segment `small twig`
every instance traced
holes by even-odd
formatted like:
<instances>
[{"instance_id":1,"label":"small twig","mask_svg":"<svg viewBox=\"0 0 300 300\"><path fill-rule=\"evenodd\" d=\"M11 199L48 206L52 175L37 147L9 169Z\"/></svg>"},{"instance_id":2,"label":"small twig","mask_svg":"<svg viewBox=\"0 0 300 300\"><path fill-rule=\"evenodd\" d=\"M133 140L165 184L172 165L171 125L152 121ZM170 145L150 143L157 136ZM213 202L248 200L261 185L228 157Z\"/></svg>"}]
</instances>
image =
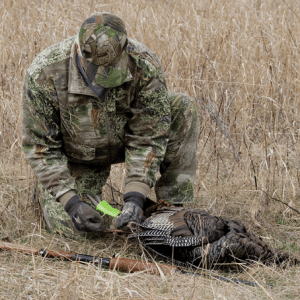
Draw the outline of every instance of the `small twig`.
<instances>
[{"instance_id":1,"label":"small twig","mask_svg":"<svg viewBox=\"0 0 300 300\"><path fill-rule=\"evenodd\" d=\"M16 131L20 134L22 133L13 125L3 116L2 116L5 121Z\"/></svg>"},{"instance_id":2,"label":"small twig","mask_svg":"<svg viewBox=\"0 0 300 300\"><path fill-rule=\"evenodd\" d=\"M115 192L122 196L125 194L119 191L119 190L115 188L111 185L107 183L105 184L108 186Z\"/></svg>"},{"instance_id":3,"label":"small twig","mask_svg":"<svg viewBox=\"0 0 300 300\"><path fill-rule=\"evenodd\" d=\"M236 161L240 161L240 156L239 152L236 147L230 136L230 135L226 129L223 120L222 120L216 115L212 107L206 105L201 97L197 98L205 108L209 111L210 115L215 121L223 133L227 138L232 147L233 148Z\"/></svg>"},{"instance_id":4,"label":"small twig","mask_svg":"<svg viewBox=\"0 0 300 300\"><path fill-rule=\"evenodd\" d=\"M170 57L170 59L165 68L164 69L164 73L165 73L172 60L174 54L177 49L177 46L176 46L173 52Z\"/></svg>"},{"instance_id":5,"label":"small twig","mask_svg":"<svg viewBox=\"0 0 300 300\"><path fill-rule=\"evenodd\" d=\"M105 184L109 187L110 187L111 191L113 191L117 193L121 196L122 196L125 194L121 192L117 189L115 188L110 184L108 183ZM117 205L121 206L123 205L119 203L114 200L114 198L111 200Z\"/></svg>"},{"instance_id":6,"label":"small twig","mask_svg":"<svg viewBox=\"0 0 300 300\"><path fill-rule=\"evenodd\" d=\"M111 176L109 176L109 178L111 185L110 189L112 198L112 201L116 204L120 205L115 199L113 190Z\"/></svg>"},{"instance_id":7,"label":"small twig","mask_svg":"<svg viewBox=\"0 0 300 300\"><path fill-rule=\"evenodd\" d=\"M300 212L296 209L292 207L286 203L279 199L275 198L271 196L266 192L262 190L259 190L266 194L269 198L275 201L279 202L283 204L292 210L299 214L300 214Z\"/></svg>"},{"instance_id":8,"label":"small twig","mask_svg":"<svg viewBox=\"0 0 300 300\"><path fill-rule=\"evenodd\" d=\"M249 155L250 160L254 175L254 179L255 185L256 190L258 190L257 179L255 168L253 160L249 150L248 146L246 142L245 136L244 134L243 139L244 143L248 152L248 157Z\"/></svg>"}]
</instances>

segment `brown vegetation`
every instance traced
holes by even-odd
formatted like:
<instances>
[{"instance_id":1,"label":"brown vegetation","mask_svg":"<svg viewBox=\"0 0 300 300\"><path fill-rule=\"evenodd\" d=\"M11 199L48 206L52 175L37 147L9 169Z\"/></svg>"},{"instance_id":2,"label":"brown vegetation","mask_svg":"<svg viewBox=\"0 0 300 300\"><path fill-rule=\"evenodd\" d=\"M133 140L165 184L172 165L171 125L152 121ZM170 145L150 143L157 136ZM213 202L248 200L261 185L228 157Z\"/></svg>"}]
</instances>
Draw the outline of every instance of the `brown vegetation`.
<instances>
[{"instance_id":1,"label":"brown vegetation","mask_svg":"<svg viewBox=\"0 0 300 300\"><path fill-rule=\"evenodd\" d=\"M127 257L146 258L138 246L128 244L123 238L108 236L95 240L73 240L50 234L43 228L32 212L31 205L34 177L21 149L21 98L23 81L26 70L36 55L43 49L76 33L82 21L96 11L109 11L121 17L125 22L130 36L145 44L156 53L162 61L170 92L184 92L196 98L203 123L199 142L198 169L195 187L197 202L194 206L206 209L209 213L240 221L249 229L262 237L268 244L299 256L300 215L290 207L300 211L299 137L300 131L299 41L300 27L300 4L295 0L130 0L112 2L107 0L5 0L0 3L0 188L0 238L9 236L14 242L37 246L76 251L89 254L107 256L117 253ZM257 282L261 286L257 288L231 284L209 279L178 276L160 278L143 274L124 275L73 263L53 261L0 251L1 262L0 273L0 296L4 299L12 298L17 299L122 299L132 298L162 299L298 299L300 294L300 272L298 268L290 267L282 269L257 265L246 269L243 274L227 274L227 276L243 278ZM123 165L114 166L109 183L119 190L123 189L124 174ZM105 188L104 193L107 199L111 197L111 189ZM278 200L271 199L267 194Z\"/></svg>"}]
</instances>

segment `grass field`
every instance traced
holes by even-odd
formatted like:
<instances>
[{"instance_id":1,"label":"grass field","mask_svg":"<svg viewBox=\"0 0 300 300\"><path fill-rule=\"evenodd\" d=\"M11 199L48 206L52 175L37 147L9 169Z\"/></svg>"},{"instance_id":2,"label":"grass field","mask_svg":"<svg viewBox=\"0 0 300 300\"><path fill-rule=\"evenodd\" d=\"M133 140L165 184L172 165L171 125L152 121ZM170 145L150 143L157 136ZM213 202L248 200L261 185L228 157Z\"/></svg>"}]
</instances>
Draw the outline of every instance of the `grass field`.
<instances>
[{"instance_id":1,"label":"grass field","mask_svg":"<svg viewBox=\"0 0 300 300\"><path fill-rule=\"evenodd\" d=\"M13 242L35 246L105 256L114 254L141 259L146 255L139 246L128 242L122 237L106 235L96 240L79 239L75 240L48 233L33 212L31 202L35 177L27 163L21 148L21 98L24 75L35 56L43 49L76 33L81 23L95 11L109 11L125 20L129 36L142 42L155 52L162 62L170 92L184 92L196 98L202 121L199 143L197 176L195 184L196 206L205 209L210 213L239 221L271 245L300 257L300 179L299 168L300 142L300 73L300 3L295 0L128 0L119 1L95 0L1 0L0 6L0 238L8 237ZM251 287L209 279L180 275L158 277L145 274L123 274L68 262L64 262L1 251L0 256L0 298L5 299L252 299L300 299L300 269L295 267L280 268L273 266L256 265L244 268L242 273L227 273L222 275L257 282L260 287ZM118 190L123 191L124 173L123 165L116 165L108 182ZM103 191L105 199L111 198L111 188L105 187Z\"/></svg>"}]
</instances>

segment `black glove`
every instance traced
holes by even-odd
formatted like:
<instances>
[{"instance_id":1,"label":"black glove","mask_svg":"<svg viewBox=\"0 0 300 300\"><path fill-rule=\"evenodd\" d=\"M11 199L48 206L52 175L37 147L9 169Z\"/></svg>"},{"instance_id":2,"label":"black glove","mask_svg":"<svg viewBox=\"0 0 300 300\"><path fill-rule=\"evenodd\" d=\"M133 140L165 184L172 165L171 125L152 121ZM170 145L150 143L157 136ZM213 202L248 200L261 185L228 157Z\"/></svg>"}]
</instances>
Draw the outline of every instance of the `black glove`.
<instances>
[{"instance_id":1,"label":"black glove","mask_svg":"<svg viewBox=\"0 0 300 300\"><path fill-rule=\"evenodd\" d=\"M75 195L66 203L64 207L65 211L69 214L71 221L76 230L88 232L91 232L99 230L101 228L102 220L99 214L94 210L86 203L80 200L78 196L76 195Z\"/></svg>"},{"instance_id":2,"label":"black glove","mask_svg":"<svg viewBox=\"0 0 300 300\"><path fill-rule=\"evenodd\" d=\"M112 226L116 228L120 228L121 226L125 226L130 222L134 222L141 223L141 222L143 218L143 208L146 201L146 197L142 194L138 192L129 192L124 195L123 199L124 201L124 205L121 214L113 220Z\"/></svg>"}]
</instances>

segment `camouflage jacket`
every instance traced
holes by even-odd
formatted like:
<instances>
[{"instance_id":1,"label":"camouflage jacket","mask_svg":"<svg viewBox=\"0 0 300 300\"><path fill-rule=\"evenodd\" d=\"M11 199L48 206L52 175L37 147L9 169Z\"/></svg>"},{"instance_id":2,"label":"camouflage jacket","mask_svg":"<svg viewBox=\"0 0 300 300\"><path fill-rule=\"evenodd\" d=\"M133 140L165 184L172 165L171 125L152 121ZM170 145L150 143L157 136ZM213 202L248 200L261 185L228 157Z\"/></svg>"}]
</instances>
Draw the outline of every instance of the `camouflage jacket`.
<instances>
[{"instance_id":1,"label":"camouflage jacket","mask_svg":"<svg viewBox=\"0 0 300 300\"><path fill-rule=\"evenodd\" d=\"M164 156L168 139L168 133L171 120L167 89L164 76L160 62L153 52L137 41L129 39L127 50L129 54L129 66L130 72L124 84L107 90L106 101L103 103L84 82L76 66L75 53L76 35L46 49L37 56L26 73L23 95L23 148L28 161L39 180L48 191L57 198L69 191L76 189L74 179L70 174L67 165L68 161L83 164L93 164L106 165L120 162L125 160L127 174L125 184L140 183L148 190L155 184L155 175Z\"/></svg>"}]
</instances>

